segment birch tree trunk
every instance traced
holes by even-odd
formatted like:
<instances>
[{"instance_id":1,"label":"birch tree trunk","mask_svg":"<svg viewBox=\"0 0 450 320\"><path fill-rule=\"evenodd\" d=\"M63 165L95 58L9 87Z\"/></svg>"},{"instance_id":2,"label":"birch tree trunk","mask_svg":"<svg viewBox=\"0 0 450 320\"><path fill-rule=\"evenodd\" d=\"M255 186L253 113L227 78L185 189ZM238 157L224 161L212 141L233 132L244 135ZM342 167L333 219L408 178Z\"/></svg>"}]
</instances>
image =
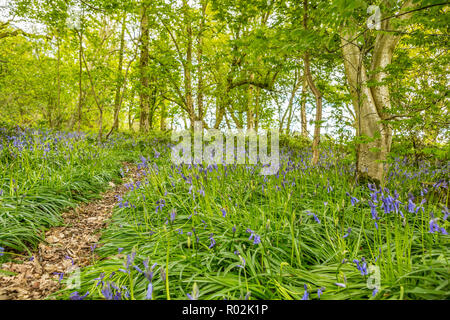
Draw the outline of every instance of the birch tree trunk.
<instances>
[{"instance_id":1,"label":"birch tree trunk","mask_svg":"<svg viewBox=\"0 0 450 320\"><path fill-rule=\"evenodd\" d=\"M341 39L346 76L356 116L356 136L365 141L358 141L356 166L358 179L368 179L378 183L384 184L384 179L387 168L386 162L392 141L392 129L389 124L384 121L387 117L386 111L391 108L389 87L384 82L387 76L386 67L392 62L393 52L401 37L392 33L380 33L376 36L370 63L370 77L363 60L365 53L355 42L357 37L357 32L344 29ZM389 30L390 19L382 21L382 30ZM403 10L412 7L411 1L407 1L403 6ZM410 14L399 16L399 19L408 19ZM375 81L376 86L367 86L370 80Z\"/></svg>"}]
</instances>

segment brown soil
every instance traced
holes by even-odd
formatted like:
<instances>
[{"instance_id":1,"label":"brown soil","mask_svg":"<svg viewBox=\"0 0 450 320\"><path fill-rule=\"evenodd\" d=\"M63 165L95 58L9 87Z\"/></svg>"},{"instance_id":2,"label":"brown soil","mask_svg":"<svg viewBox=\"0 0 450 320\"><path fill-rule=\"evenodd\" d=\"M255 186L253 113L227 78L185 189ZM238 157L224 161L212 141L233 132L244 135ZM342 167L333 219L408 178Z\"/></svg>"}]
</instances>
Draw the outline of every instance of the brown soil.
<instances>
[{"instance_id":1,"label":"brown soil","mask_svg":"<svg viewBox=\"0 0 450 320\"><path fill-rule=\"evenodd\" d=\"M62 214L64 221L63 226L49 229L45 234L45 242L40 243L37 250L33 254L33 259L25 258L18 259L14 262L3 263L0 269L16 273L16 276L6 276L0 272L0 300L40 300L61 289L63 283L71 272L79 268L90 265L96 258L94 246L98 246L100 235L100 230L105 228L114 208L117 203L116 195L123 195L128 191L124 185L116 185L110 181L110 189L101 195L101 199L84 204ZM123 182L135 181L140 173L132 164L124 163L124 171L128 171ZM61 273L65 277L59 282Z\"/></svg>"}]
</instances>

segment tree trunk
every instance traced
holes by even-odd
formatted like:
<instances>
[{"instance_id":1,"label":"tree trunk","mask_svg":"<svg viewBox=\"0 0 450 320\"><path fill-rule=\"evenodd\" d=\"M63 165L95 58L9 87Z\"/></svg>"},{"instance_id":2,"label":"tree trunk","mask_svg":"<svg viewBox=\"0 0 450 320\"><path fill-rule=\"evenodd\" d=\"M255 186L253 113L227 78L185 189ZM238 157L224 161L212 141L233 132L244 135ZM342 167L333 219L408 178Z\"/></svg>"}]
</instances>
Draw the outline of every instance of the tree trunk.
<instances>
[{"instance_id":1,"label":"tree trunk","mask_svg":"<svg viewBox=\"0 0 450 320\"><path fill-rule=\"evenodd\" d=\"M190 122L190 126L191 130L194 130L194 125L196 120L194 106L192 90L192 78L191 74L192 62L192 46L193 48L192 39L193 35L189 10L190 9L188 5L186 0L183 1L184 16L186 27L187 44L186 57L186 61L184 64L184 79L186 102L186 109L187 109Z\"/></svg>"},{"instance_id":2,"label":"tree trunk","mask_svg":"<svg viewBox=\"0 0 450 320\"><path fill-rule=\"evenodd\" d=\"M111 131L118 130L119 128L119 116L121 104L121 92L123 85L123 73L122 75L124 53L125 41L126 14L124 14L122 22L121 31L120 41L119 58L119 65L118 63L116 90L114 104L114 122Z\"/></svg>"},{"instance_id":3,"label":"tree trunk","mask_svg":"<svg viewBox=\"0 0 450 320\"><path fill-rule=\"evenodd\" d=\"M315 97L316 106L316 110L315 125L313 141L312 150L313 155L312 160L312 164L315 165L319 162L319 152L320 136L322 116L322 94L315 85L311 75L310 68L309 54L307 53L304 58L305 68L305 74L309 87L313 93Z\"/></svg>"},{"instance_id":4,"label":"tree trunk","mask_svg":"<svg viewBox=\"0 0 450 320\"><path fill-rule=\"evenodd\" d=\"M225 105L226 98L222 98L221 96L219 103L216 98L216 111L215 120L214 129L219 129L224 117L226 108Z\"/></svg>"},{"instance_id":5,"label":"tree trunk","mask_svg":"<svg viewBox=\"0 0 450 320\"><path fill-rule=\"evenodd\" d=\"M166 131L166 114L165 116L166 110L166 106L164 102L163 101L161 105L160 116L160 130L162 131Z\"/></svg>"},{"instance_id":6,"label":"tree trunk","mask_svg":"<svg viewBox=\"0 0 450 320\"><path fill-rule=\"evenodd\" d=\"M58 115L60 110L61 98L61 84L60 67L61 61L60 42L60 38L58 30L57 32L57 96L56 113ZM50 123L51 128L52 127L52 123ZM58 116L55 117L58 118Z\"/></svg>"},{"instance_id":7,"label":"tree trunk","mask_svg":"<svg viewBox=\"0 0 450 320\"><path fill-rule=\"evenodd\" d=\"M260 112L259 110L260 106L260 102L261 88L259 87L257 87L256 91L255 108L255 130L257 133L259 128Z\"/></svg>"},{"instance_id":8,"label":"tree trunk","mask_svg":"<svg viewBox=\"0 0 450 320\"><path fill-rule=\"evenodd\" d=\"M83 34L81 30L79 32L79 45L80 43L79 52L79 93L78 114L78 133L82 132L81 131L82 111L82 97L83 93L82 88L82 81L83 61L83 45L82 47Z\"/></svg>"},{"instance_id":9,"label":"tree trunk","mask_svg":"<svg viewBox=\"0 0 450 320\"><path fill-rule=\"evenodd\" d=\"M318 163L319 159L320 130L321 129L322 113L322 95L318 88L315 85L313 79L311 75L310 64L310 57L308 52L305 53L304 60L305 76L309 87L313 93L315 97L316 103L316 109L315 126L313 142L312 149L313 156L312 157L312 164L315 165ZM308 16L308 0L304 0L304 15L303 24L306 31L308 28L307 24Z\"/></svg>"},{"instance_id":10,"label":"tree trunk","mask_svg":"<svg viewBox=\"0 0 450 320\"><path fill-rule=\"evenodd\" d=\"M282 120L281 131L285 120L286 116L288 117L287 121L286 130L285 129L286 134L289 134L290 130L291 122L292 120L293 106L296 94L301 84L301 79L300 74L296 69L295 72L295 76L294 83L289 100L287 108L283 116Z\"/></svg>"},{"instance_id":11,"label":"tree trunk","mask_svg":"<svg viewBox=\"0 0 450 320\"><path fill-rule=\"evenodd\" d=\"M202 15L200 24L200 28L198 36L197 51L197 61L198 65L197 72L198 83L197 90L197 96L198 118L201 122L204 119L203 94L204 96L203 87L203 35L205 23L206 10L207 6L207 0L201 0L202 11Z\"/></svg>"},{"instance_id":12,"label":"tree trunk","mask_svg":"<svg viewBox=\"0 0 450 320\"><path fill-rule=\"evenodd\" d=\"M306 75L304 75L303 80L302 92L301 109L301 127L302 135L304 138L308 138L307 123L306 109L307 95L307 82Z\"/></svg>"},{"instance_id":13,"label":"tree trunk","mask_svg":"<svg viewBox=\"0 0 450 320\"><path fill-rule=\"evenodd\" d=\"M392 62L393 52L400 39L399 35L379 33L376 38L371 57L370 70L370 79L363 61L366 51L361 49L352 41L356 41L356 33L344 30L341 38L345 70L350 93L355 111L357 126L356 134L359 139L365 141L358 141L356 165L358 179L368 179L383 184L386 170L385 162L390 151L392 140L392 128L384 120L387 116L385 111L390 109L390 93L387 84L382 84L371 88L367 84L371 79L377 83L383 83L388 75L385 68ZM382 29L389 30L389 20L383 20ZM411 1L407 1L403 7L405 9L413 7ZM399 16L399 19L408 19L410 14Z\"/></svg>"},{"instance_id":14,"label":"tree trunk","mask_svg":"<svg viewBox=\"0 0 450 320\"><path fill-rule=\"evenodd\" d=\"M140 91L140 132L147 132L149 129L149 123L148 119L149 111L149 79L148 75L149 55L149 19L147 9L147 7L144 3L141 10L141 40L140 38L141 45L140 68L141 85L142 87Z\"/></svg>"}]
</instances>

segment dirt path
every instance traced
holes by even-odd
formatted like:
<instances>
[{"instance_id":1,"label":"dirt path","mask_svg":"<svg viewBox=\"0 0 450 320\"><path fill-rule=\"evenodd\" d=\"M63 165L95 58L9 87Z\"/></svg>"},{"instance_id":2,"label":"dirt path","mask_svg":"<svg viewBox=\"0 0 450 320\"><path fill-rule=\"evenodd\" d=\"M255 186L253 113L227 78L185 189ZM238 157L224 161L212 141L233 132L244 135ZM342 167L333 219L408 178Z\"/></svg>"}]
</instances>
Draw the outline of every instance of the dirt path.
<instances>
[{"instance_id":1,"label":"dirt path","mask_svg":"<svg viewBox=\"0 0 450 320\"><path fill-rule=\"evenodd\" d=\"M138 177L139 173L135 166L130 164L124 164L124 169L126 176L121 186L110 183L110 189L101 195L101 199L84 204L63 214L64 224L60 227L55 227L48 230L45 235L45 242L40 243L37 250L33 254L33 258L15 259L24 263L4 263L0 269L16 273L16 276L6 276L0 273L0 300L34 300L43 299L61 288L62 281L68 273L76 268L90 265L96 257L93 250L99 241L100 235L99 231L105 227L117 202L116 196L125 194L127 190L124 184L131 180L135 181Z\"/></svg>"}]
</instances>

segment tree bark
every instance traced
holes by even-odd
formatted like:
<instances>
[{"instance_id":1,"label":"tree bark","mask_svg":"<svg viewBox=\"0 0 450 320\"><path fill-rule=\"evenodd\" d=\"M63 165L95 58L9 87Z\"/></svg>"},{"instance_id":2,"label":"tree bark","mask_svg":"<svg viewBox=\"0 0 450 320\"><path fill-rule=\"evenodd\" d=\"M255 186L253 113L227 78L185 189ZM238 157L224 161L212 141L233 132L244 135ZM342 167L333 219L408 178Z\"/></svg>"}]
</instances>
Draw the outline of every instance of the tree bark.
<instances>
[{"instance_id":1,"label":"tree bark","mask_svg":"<svg viewBox=\"0 0 450 320\"><path fill-rule=\"evenodd\" d=\"M299 73L298 70L295 70L295 75L293 87L291 91L291 92L287 108L282 118L281 123L281 132L283 129L284 122L286 118L287 115L287 121L285 133L289 135L292 118L294 100L297 92L300 87L302 78Z\"/></svg>"},{"instance_id":2,"label":"tree bark","mask_svg":"<svg viewBox=\"0 0 450 320\"><path fill-rule=\"evenodd\" d=\"M204 95L203 80L204 82L203 75L203 35L205 24L206 11L207 7L207 0L201 0L202 11L202 15L200 24L200 28L198 36L197 47L197 61L198 65L197 72L198 83L197 88L197 102L198 114L197 118L202 121L204 117L203 95Z\"/></svg>"},{"instance_id":3,"label":"tree bark","mask_svg":"<svg viewBox=\"0 0 450 320\"><path fill-rule=\"evenodd\" d=\"M80 43L79 52L79 93L78 114L78 133L82 132L81 131L82 111L82 97L83 93L82 86L82 81L83 61L83 48L82 44L83 38L83 33L81 29L79 32L79 45Z\"/></svg>"},{"instance_id":4,"label":"tree bark","mask_svg":"<svg viewBox=\"0 0 450 320\"><path fill-rule=\"evenodd\" d=\"M121 104L121 95L123 84L123 61L124 57L125 39L126 17L124 13L122 22L120 39L119 58L118 68L117 73L117 77L116 90L114 102L114 122L111 131L117 131L119 128L119 116Z\"/></svg>"},{"instance_id":5,"label":"tree bark","mask_svg":"<svg viewBox=\"0 0 450 320\"><path fill-rule=\"evenodd\" d=\"M190 9L188 5L186 0L184 0L183 3L184 16L186 27L187 44L186 57L186 61L184 64L184 83L185 87L186 107L190 121L190 129L194 131L194 125L196 120L194 106L192 90L192 78L191 74L192 62L192 54L193 40L192 42L193 35L189 10Z\"/></svg>"},{"instance_id":6,"label":"tree bark","mask_svg":"<svg viewBox=\"0 0 450 320\"><path fill-rule=\"evenodd\" d=\"M375 39L370 66L370 77L363 61L366 52L352 41L356 41L356 33L343 29L341 40L346 76L355 112L357 126L355 135L358 137L356 166L358 179L368 179L378 183L384 184L385 173L387 169L386 162L392 141L392 129L388 123L384 121L387 117L386 112L391 107L389 87L383 82L387 76L386 67L392 62L393 52L400 39L399 35L379 33ZM390 20L383 20L382 29L389 29ZM404 4L403 9L412 7L411 0ZM371 80L375 81L378 85L369 87L367 83ZM408 19L410 14L399 16L399 19Z\"/></svg>"},{"instance_id":7,"label":"tree bark","mask_svg":"<svg viewBox=\"0 0 450 320\"><path fill-rule=\"evenodd\" d=\"M254 129L254 120L253 101L253 94L254 88L252 84L250 84L248 88L247 99L248 97L247 104L247 130ZM255 76L253 72L250 76L250 81L254 83Z\"/></svg>"},{"instance_id":8,"label":"tree bark","mask_svg":"<svg viewBox=\"0 0 450 320\"><path fill-rule=\"evenodd\" d=\"M304 58L304 62L305 76L309 87L313 93L315 97L316 103L316 109L315 126L313 142L312 149L313 154L311 163L314 165L318 164L319 158L320 130L321 129L322 113L322 95L320 91L316 86L311 75L310 64L310 57L308 52L306 52ZM303 24L306 31L308 28L307 22L308 18L308 0L304 0L304 15Z\"/></svg>"},{"instance_id":9,"label":"tree bark","mask_svg":"<svg viewBox=\"0 0 450 320\"><path fill-rule=\"evenodd\" d=\"M302 135L304 138L308 138L307 123L306 109L307 95L307 82L306 75L304 75L303 80L302 92L301 109L301 127Z\"/></svg>"},{"instance_id":10,"label":"tree bark","mask_svg":"<svg viewBox=\"0 0 450 320\"><path fill-rule=\"evenodd\" d=\"M149 129L149 118L148 120L150 104L149 99L149 79L148 75L149 55L149 19L147 9L147 7L144 3L141 10L141 40L140 38L141 45L140 68L141 85L140 96L140 132L147 132Z\"/></svg>"}]
</instances>

